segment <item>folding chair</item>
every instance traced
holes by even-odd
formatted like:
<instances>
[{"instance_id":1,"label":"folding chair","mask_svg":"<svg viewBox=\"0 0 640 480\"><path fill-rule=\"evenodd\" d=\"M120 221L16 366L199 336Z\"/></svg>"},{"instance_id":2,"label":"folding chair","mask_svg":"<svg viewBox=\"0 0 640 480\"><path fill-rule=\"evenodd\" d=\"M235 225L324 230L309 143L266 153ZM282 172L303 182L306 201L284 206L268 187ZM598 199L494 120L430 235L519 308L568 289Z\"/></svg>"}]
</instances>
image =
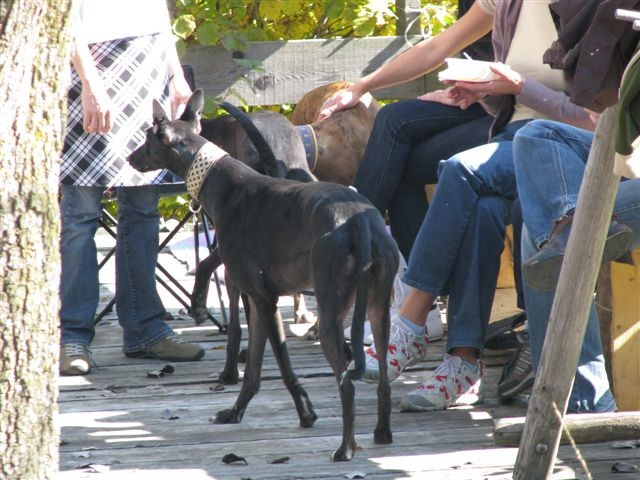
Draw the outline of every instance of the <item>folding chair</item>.
<instances>
[{"instance_id":1,"label":"folding chair","mask_svg":"<svg viewBox=\"0 0 640 480\"><path fill-rule=\"evenodd\" d=\"M209 252L216 246L215 236L211 236L209 232L209 220L199 207L190 207L187 212L174 228L161 241L158 246L159 253L166 248L173 239L189 221L193 221L195 257L196 265L199 261L199 232L201 224L205 234L205 239ZM180 303L189 313L191 309L191 293L187 291L171 272L158 261L156 273L156 281ZM209 318L222 332L226 332L227 318L219 276L214 271L214 280L216 284L218 296L220 303L223 322L218 321L213 315L209 314ZM99 224L114 240L116 237L117 219L103 207ZM185 182L160 185L160 196L167 196L186 193ZM98 313L95 318L95 323L99 322L106 314L112 311L115 303L114 297ZM110 249L99 263L99 270L103 268L115 253L115 246Z\"/></svg>"}]
</instances>

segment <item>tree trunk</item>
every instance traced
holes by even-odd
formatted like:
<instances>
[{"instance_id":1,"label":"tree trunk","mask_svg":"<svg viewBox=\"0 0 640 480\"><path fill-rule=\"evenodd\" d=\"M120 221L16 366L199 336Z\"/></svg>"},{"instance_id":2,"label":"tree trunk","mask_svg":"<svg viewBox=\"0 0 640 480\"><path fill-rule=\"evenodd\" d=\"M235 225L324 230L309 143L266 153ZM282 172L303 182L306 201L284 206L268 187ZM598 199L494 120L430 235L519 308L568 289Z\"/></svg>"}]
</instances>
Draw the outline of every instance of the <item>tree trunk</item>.
<instances>
[{"instance_id":1,"label":"tree trunk","mask_svg":"<svg viewBox=\"0 0 640 480\"><path fill-rule=\"evenodd\" d=\"M56 380L58 356L59 213L57 196L59 162L65 109L65 98L70 50L69 27L71 0L0 0L0 160L0 346L0 479L54 479L57 471L58 445L54 417L56 406Z\"/></svg>"}]
</instances>

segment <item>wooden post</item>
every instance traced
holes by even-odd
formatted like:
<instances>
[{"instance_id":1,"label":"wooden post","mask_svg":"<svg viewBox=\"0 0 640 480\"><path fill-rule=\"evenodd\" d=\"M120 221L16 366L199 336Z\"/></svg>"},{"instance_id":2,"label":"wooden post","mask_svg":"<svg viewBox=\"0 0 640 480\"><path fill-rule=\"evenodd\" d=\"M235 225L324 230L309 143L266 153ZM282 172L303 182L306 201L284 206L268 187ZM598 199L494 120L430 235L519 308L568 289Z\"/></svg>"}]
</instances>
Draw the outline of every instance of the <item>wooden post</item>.
<instances>
[{"instance_id":1,"label":"wooden post","mask_svg":"<svg viewBox=\"0 0 640 480\"><path fill-rule=\"evenodd\" d=\"M565 256L548 325L548 331L552 333L546 336L514 470L514 480L541 479L550 479L559 445L566 408L574 377L595 286L619 180L613 172L613 129L615 124L616 108L610 107L604 111L599 120L588 160Z\"/></svg>"},{"instance_id":2,"label":"wooden post","mask_svg":"<svg viewBox=\"0 0 640 480\"><path fill-rule=\"evenodd\" d=\"M420 20L420 14L421 4L420 0L396 0L396 12L397 16L396 27L396 35L400 36L407 35L421 35Z\"/></svg>"}]
</instances>

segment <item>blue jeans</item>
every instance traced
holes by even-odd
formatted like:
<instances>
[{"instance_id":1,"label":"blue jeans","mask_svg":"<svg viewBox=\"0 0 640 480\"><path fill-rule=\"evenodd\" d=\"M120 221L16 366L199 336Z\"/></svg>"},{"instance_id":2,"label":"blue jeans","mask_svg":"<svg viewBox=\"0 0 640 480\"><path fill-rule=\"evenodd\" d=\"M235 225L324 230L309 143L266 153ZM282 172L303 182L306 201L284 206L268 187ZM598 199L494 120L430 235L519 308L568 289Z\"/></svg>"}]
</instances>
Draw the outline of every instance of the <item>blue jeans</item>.
<instances>
[{"instance_id":1,"label":"blue jeans","mask_svg":"<svg viewBox=\"0 0 640 480\"><path fill-rule=\"evenodd\" d=\"M523 261L535 254L542 244L549 238L554 222L576 206L579 191L593 137L591 132L557 122L539 120L531 123L518 132L514 141L514 150L518 189L522 206L524 223L522 245ZM576 412L605 412L615 410L615 402L609 388L602 351L597 314L592 303L573 388L569 401L568 410ZM534 368L538 366L554 296L554 292L541 292L525 284L525 295ZM620 182L614 206L614 212L620 221L634 231L633 249L640 244L640 179Z\"/></svg>"},{"instance_id":2,"label":"blue jeans","mask_svg":"<svg viewBox=\"0 0 640 480\"><path fill-rule=\"evenodd\" d=\"M508 222L508 209L516 195L515 174L513 168L512 142L513 134L527 121L518 121L510 124L489 143L460 153L445 161L440 163L438 185L431 204L420 229L408 263L408 268L403 278L404 283L435 295L449 295L449 300L456 307L448 313L448 349L465 346L483 350L485 329L488 322L499 268L499 255L503 248L505 227ZM500 201L488 200L492 197L498 197Z\"/></svg>"},{"instance_id":3,"label":"blue jeans","mask_svg":"<svg viewBox=\"0 0 640 480\"><path fill-rule=\"evenodd\" d=\"M156 186L117 188L117 194L119 206L116 248L116 310L119 322L123 330L123 352L132 352L149 347L171 334L171 329L163 320L165 310L157 292L155 277L159 231L158 191ZM62 226L61 231L61 261L62 267L60 288L61 306L61 344L78 343L89 347L95 335L94 321L99 299L99 281L95 235L101 214L101 203L104 187L80 187L61 185L62 198L61 203Z\"/></svg>"},{"instance_id":4,"label":"blue jeans","mask_svg":"<svg viewBox=\"0 0 640 480\"><path fill-rule=\"evenodd\" d=\"M383 107L377 115L363 160L354 183L355 188L372 202L383 214L387 211L392 234L396 240L403 255L408 258L418 231L428 207L424 186L437 183L437 167L439 162L452 156L456 153L487 142L489 129L492 119L478 104L466 110L422 100L403 100Z\"/></svg>"}]
</instances>

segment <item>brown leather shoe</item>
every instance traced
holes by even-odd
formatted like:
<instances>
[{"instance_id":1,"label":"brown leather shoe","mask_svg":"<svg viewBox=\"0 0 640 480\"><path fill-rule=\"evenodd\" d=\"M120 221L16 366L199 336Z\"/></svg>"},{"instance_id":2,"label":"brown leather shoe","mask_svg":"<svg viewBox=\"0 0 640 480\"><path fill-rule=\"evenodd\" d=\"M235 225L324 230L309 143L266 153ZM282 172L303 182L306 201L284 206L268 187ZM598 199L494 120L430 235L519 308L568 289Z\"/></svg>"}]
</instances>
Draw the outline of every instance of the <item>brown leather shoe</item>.
<instances>
[{"instance_id":1,"label":"brown leather shoe","mask_svg":"<svg viewBox=\"0 0 640 480\"><path fill-rule=\"evenodd\" d=\"M177 362L198 361L204 356L204 349L198 345L185 342L176 335L173 334L154 344L147 349L133 352L125 352L125 356L132 358L152 358L169 361Z\"/></svg>"},{"instance_id":2,"label":"brown leather shoe","mask_svg":"<svg viewBox=\"0 0 640 480\"><path fill-rule=\"evenodd\" d=\"M90 372L92 363L91 356L89 349L83 345L79 344L65 344L60 347L59 370L59 374L63 376L84 375Z\"/></svg>"}]
</instances>

